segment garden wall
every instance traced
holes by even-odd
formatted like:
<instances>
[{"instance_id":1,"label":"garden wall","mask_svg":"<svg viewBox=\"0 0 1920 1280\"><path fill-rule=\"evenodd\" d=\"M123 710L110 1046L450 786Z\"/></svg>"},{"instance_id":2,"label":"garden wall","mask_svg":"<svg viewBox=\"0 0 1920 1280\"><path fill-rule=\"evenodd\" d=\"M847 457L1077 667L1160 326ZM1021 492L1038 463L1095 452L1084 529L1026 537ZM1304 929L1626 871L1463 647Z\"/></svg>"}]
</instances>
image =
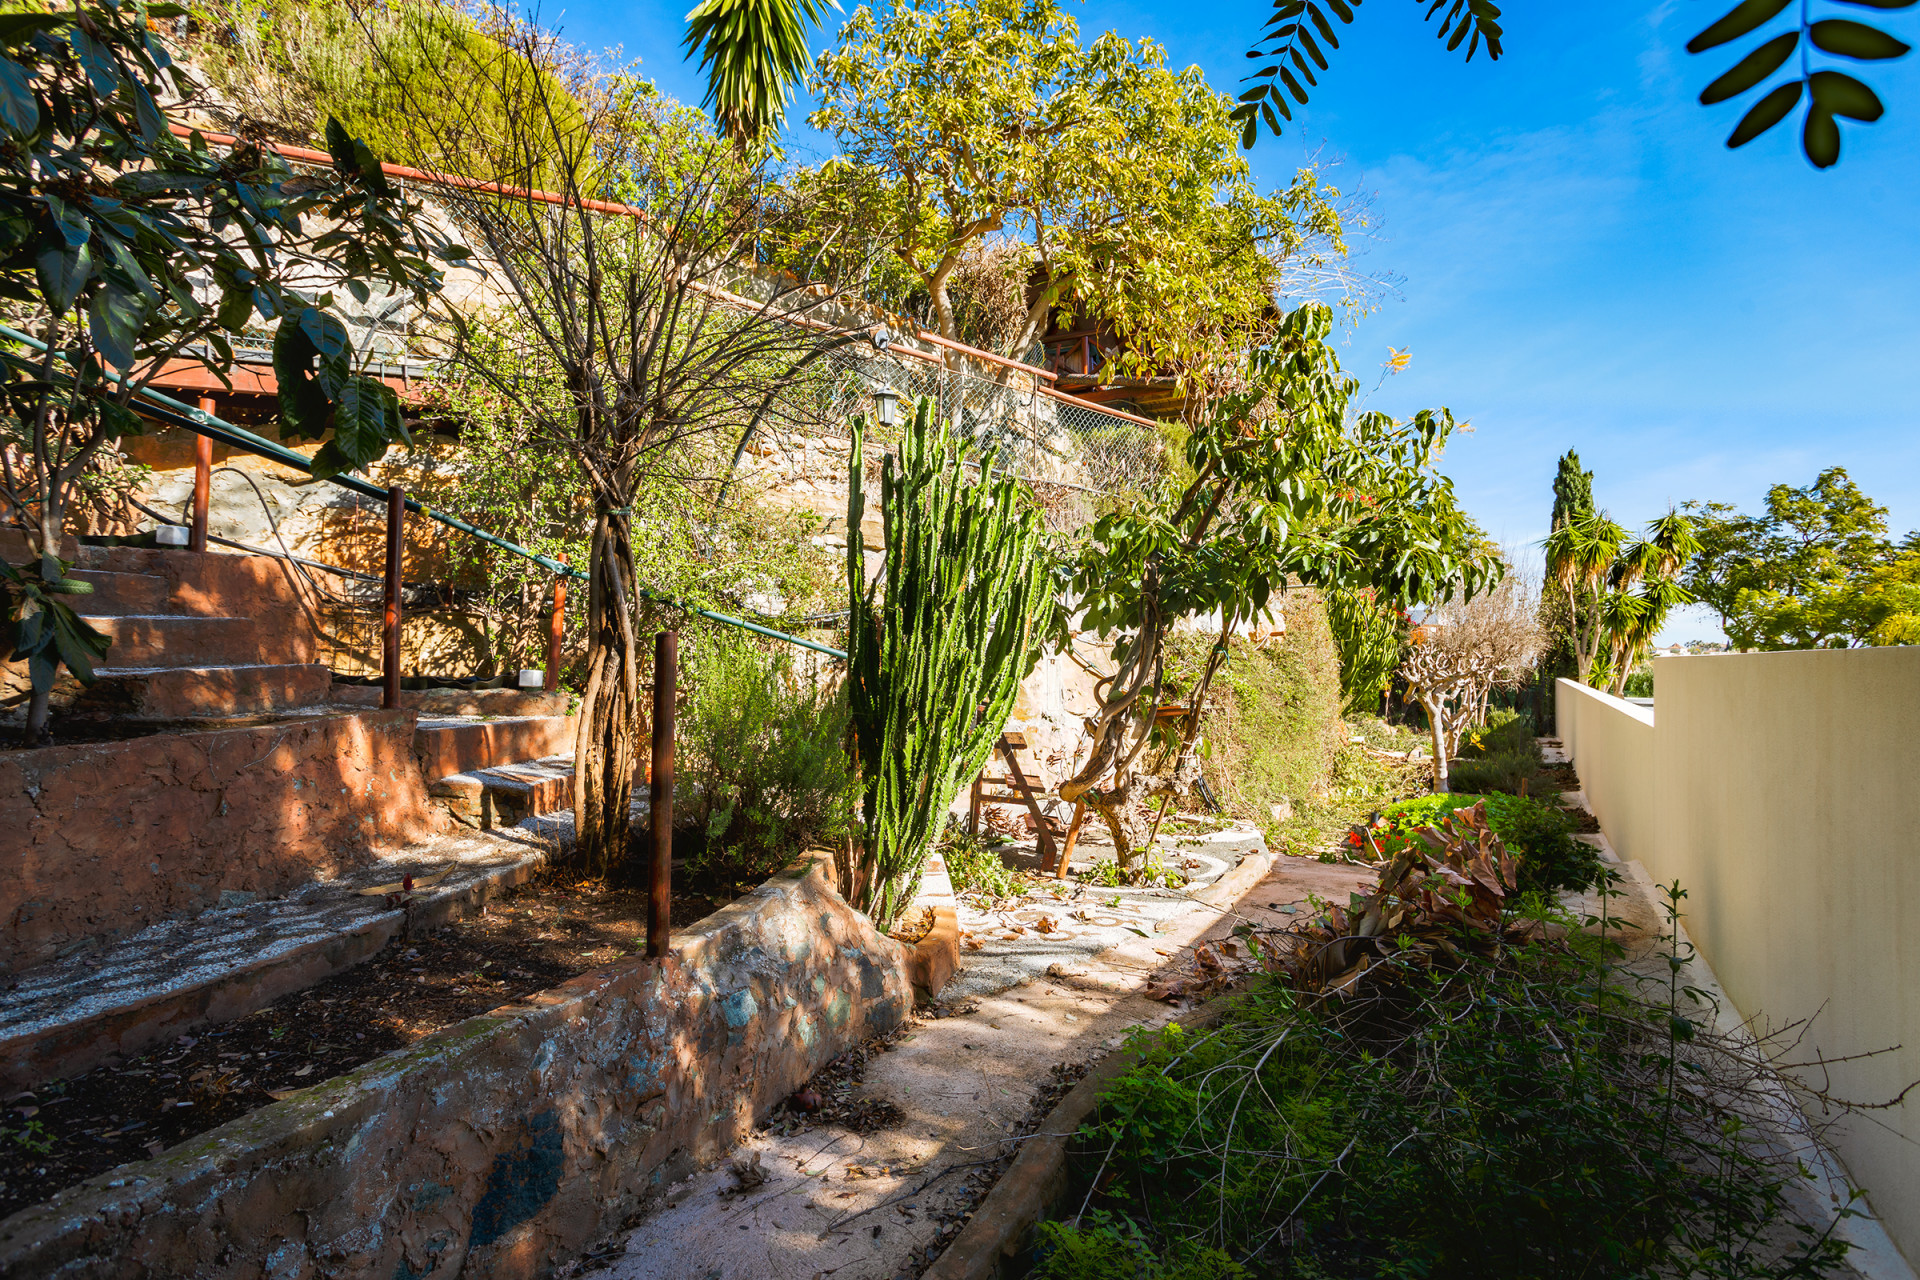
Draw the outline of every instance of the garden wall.
<instances>
[{"instance_id":1,"label":"garden wall","mask_svg":"<svg viewBox=\"0 0 1920 1280\"><path fill-rule=\"evenodd\" d=\"M1575 760L1588 807L1599 820L1614 850L1623 860L1648 859L1654 843L1657 820L1655 809L1655 721L1653 711L1563 678L1556 686L1556 721L1564 747Z\"/></svg>"},{"instance_id":2,"label":"garden wall","mask_svg":"<svg viewBox=\"0 0 1920 1280\"><path fill-rule=\"evenodd\" d=\"M0 753L0 946L0 952L14 968L38 963L79 944L99 943L167 918L277 895L299 884L365 863L369 849L404 845L444 826L444 811L429 798L412 752L415 712L366 711L308 717L259 726Z\"/></svg>"},{"instance_id":3,"label":"garden wall","mask_svg":"<svg viewBox=\"0 0 1920 1280\"><path fill-rule=\"evenodd\" d=\"M1679 880L1686 891L1687 930L1739 1011L1773 1026L1809 1021L1796 1061L1900 1049L1802 1075L1845 1099L1884 1103L1920 1076L1920 863L1913 841L1920 824L1915 728L1920 722L1920 647L1655 658L1656 715L1559 681L1560 724L1590 799L1610 798L1594 809L1615 849L1642 862L1656 881ZM1833 1136L1849 1173L1910 1262L1920 1254L1920 1093L1898 1107L1845 1121Z\"/></svg>"},{"instance_id":4,"label":"garden wall","mask_svg":"<svg viewBox=\"0 0 1920 1280\"><path fill-rule=\"evenodd\" d=\"M723 1153L778 1101L851 1044L897 1025L912 1009L905 948L878 933L831 888L818 867L780 876L675 938L664 964L629 959L475 1019L188 1142L152 1161L123 1167L0 1223L0 1273L11 1277L258 1276L525 1277L545 1275L630 1218L656 1189Z\"/></svg>"}]
</instances>

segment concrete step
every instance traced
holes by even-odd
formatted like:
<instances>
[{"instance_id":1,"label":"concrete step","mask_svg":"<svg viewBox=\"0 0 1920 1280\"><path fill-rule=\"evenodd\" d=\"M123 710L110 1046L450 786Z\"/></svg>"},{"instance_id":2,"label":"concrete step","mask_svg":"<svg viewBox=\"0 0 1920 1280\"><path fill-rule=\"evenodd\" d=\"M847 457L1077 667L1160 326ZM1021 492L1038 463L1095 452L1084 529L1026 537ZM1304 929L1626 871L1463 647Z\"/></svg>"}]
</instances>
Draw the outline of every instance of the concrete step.
<instances>
[{"instance_id":1,"label":"concrete step","mask_svg":"<svg viewBox=\"0 0 1920 1280\"><path fill-rule=\"evenodd\" d=\"M571 824L550 819L542 825L439 836L395 851L341 879L307 886L282 898L253 902L244 899L189 919L168 920L101 948L86 949L0 977L0 1086L22 1090L136 1054L201 1026L240 1017L368 959L398 936L438 927L477 910L499 891L528 879L552 850L570 847ZM413 892L364 895L359 890L444 874L444 879Z\"/></svg>"},{"instance_id":2,"label":"concrete step","mask_svg":"<svg viewBox=\"0 0 1920 1280\"><path fill-rule=\"evenodd\" d=\"M69 575L74 579L94 585L92 595L71 598L70 602L91 615L155 615L168 613L170 583L165 577L155 574L97 570L75 570Z\"/></svg>"},{"instance_id":3,"label":"concrete step","mask_svg":"<svg viewBox=\"0 0 1920 1280\"><path fill-rule=\"evenodd\" d=\"M88 613L81 616L113 641L106 660L115 668L194 667L273 663L311 655L287 654L274 627L260 625L256 619L247 617L178 616L170 614L104 615Z\"/></svg>"},{"instance_id":4,"label":"concrete step","mask_svg":"<svg viewBox=\"0 0 1920 1280\"><path fill-rule=\"evenodd\" d=\"M565 811L572 806L574 770L571 755L557 755L548 758L448 775L428 782L428 794L440 800L456 820L466 826L487 830L516 825L529 818Z\"/></svg>"},{"instance_id":5,"label":"concrete step","mask_svg":"<svg viewBox=\"0 0 1920 1280\"><path fill-rule=\"evenodd\" d=\"M76 699L74 707L143 719L164 719L261 714L323 705L331 683L331 673L323 664L303 663L138 668L112 667L95 669L99 678Z\"/></svg>"},{"instance_id":6,"label":"concrete step","mask_svg":"<svg viewBox=\"0 0 1920 1280\"><path fill-rule=\"evenodd\" d=\"M565 690L552 692L506 688L461 689L457 688L402 689L400 705L402 709L414 710L429 718L565 716L571 696ZM328 696L330 702L341 706L376 707L382 705L383 689L377 685L334 683Z\"/></svg>"},{"instance_id":7,"label":"concrete step","mask_svg":"<svg viewBox=\"0 0 1920 1280\"><path fill-rule=\"evenodd\" d=\"M420 717L414 736L414 753L420 762L423 776L429 780L572 752L576 721L572 717L551 715L496 718Z\"/></svg>"}]
</instances>

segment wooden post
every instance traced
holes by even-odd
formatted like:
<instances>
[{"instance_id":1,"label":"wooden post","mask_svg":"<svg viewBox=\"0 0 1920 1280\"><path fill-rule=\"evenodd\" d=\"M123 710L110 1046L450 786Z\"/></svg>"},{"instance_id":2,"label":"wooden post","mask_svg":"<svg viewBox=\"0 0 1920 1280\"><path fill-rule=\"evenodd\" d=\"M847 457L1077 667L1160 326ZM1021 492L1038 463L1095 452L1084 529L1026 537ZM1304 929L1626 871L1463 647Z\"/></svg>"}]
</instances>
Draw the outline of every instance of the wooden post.
<instances>
[{"instance_id":1,"label":"wooden post","mask_svg":"<svg viewBox=\"0 0 1920 1280\"><path fill-rule=\"evenodd\" d=\"M1076 801L1074 814L1067 833L1062 853L1056 871L1056 878L1065 879L1069 873L1069 864L1087 813L1087 807L1084 802Z\"/></svg>"},{"instance_id":2,"label":"wooden post","mask_svg":"<svg viewBox=\"0 0 1920 1280\"><path fill-rule=\"evenodd\" d=\"M673 822L675 693L677 682L677 632L667 631L657 634L652 726L652 754L649 784L650 806L651 861L649 880L647 955L655 959L663 958L669 945L671 917L671 865Z\"/></svg>"},{"instance_id":3,"label":"wooden post","mask_svg":"<svg viewBox=\"0 0 1920 1280\"><path fill-rule=\"evenodd\" d=\"M555 692L559 687L561 657L564 632L564 610L567 588L566 577L557 577L554 585L543 687L546 692Z\"/></svg>"},{"instance_id":4,"label":"wooden post","mask_svg":"<svg viewBox=\"0 0 1920 1280\"><path fill-rule=\"evenodd\" d=\"M208 540L208 518L210 495L210 476L212 461L212 439L205 435L195 435L195 456L189 550L196 552L206 552ZM212 415L216 402L210 397L200 397L197 405L202 413Z\"/></svg>"},{"instance_id":5,"label":"wooden post","mask_svg":"<svg viewBox=\"0 0 1920 1280\"><path fill-rule=\"evenodd\" d=\"M405 490L396 484L388 488L385 573L385 604L382 633L384 669L383 708L398 709L401 701L401 625Z\"/></svg>"},{"instance_id":6,"label":"wooden post","mask_svg":"<svg viewBox=\"0 0 1920 1280\"><path fill-rule=\"evenodd\" d=\"M1051 869L1055 855L1055 848L1043 815L1016 758L1015 749L1003 734L998 745L1008 765L1010 778L1019 794L1023 799L1034 822L1038 849L1041 855L1043 871Z\"/></svg>"}]
</instances>

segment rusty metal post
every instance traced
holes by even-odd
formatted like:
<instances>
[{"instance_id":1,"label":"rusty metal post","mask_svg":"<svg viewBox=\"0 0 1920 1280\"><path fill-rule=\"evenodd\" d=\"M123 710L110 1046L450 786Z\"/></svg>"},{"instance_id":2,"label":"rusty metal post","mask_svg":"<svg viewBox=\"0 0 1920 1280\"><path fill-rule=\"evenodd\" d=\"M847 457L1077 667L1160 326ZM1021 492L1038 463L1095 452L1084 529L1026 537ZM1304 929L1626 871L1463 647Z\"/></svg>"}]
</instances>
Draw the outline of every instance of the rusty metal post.
<instances>
[{"instance_id":1,"label":"rusty metal post","mask_svg":"<svg viewBox=\"0 0 1920 1280\"><path fill-rule=\"evenodd\" d=\"M208 519L210 495L210 477L212 462L212 439L204 435L196 435L192 511L188 549L195 552L206 552L208 542ZM202 413L212 415L216 402L210 397L199 397L198 407Z\"/></svg>"},{"instance_id":2,"label":"rusty metal post","mask_svg":"<svg viewBox=\"0 0 1920 1280\"><path fill-rule=\"evenodd\" d=\"M554 584L543 687L546 692L556 692L559 687L561 658L564 633L564 611L567 589L566 577L558 577Z\"/></svg>"},{"instance_id":3,"label":"rusty metal post","mask_svg":"<svg viewBox=\"0 0 1920 1280\"><path fill-rule=\"evenodd\" d=\"M385 573L385 605L382 634L384 667L383 709L397 709L401 702L401 631L405 490L396 484L388 488Z\"/></svg>"},{"instance_id":4,"label":"rusty metal post","mask_svg":"<svg viewBox=\"0 0 1920 1280\"><path fill-rule=\"evenodd\" d=\"M651 958L663 958L668 948L670 932L675 736L675 698L677 682L677 631L664 631L656 636L655 670L652 727L652 754L649 784L651 851L647 954Z\"/></svg>"}]
</instances>

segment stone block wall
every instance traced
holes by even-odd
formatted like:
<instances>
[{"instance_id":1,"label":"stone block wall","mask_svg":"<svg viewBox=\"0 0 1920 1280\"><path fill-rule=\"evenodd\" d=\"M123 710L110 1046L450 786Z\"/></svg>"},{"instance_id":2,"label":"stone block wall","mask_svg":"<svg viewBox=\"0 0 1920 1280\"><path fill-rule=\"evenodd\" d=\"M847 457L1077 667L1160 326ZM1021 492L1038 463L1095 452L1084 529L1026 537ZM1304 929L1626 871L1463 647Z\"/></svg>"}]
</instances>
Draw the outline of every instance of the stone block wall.
<instances>
[{"instance_id":1,"label":"stone block wall","mask_svg":"<svg viewBox=\"0 0 1920 1280\"><path fill-rule=\"evenodd\" d=\"M0 969L29 966L79 945L98 944L166 918L280 894L298 885L366 863L369 850L407 844L444 826L444 811L431 802L411 750L416 714L406 711L370 711L318 716L261 726L0 753L0 925Z\"/></svg>"},{"instance_id":2,"label":"stone block wall","mask_svg":"<svg viewBox=\"0 0 1920 1280\"><path fill-rule=\"evenodd\" d=\"M206 1277L529 1277L545 1275L624 1222L659 1188L728 1150L777 1102L848 1046L897 1025L912 1009L905 950L845 904L817 868L780 876L676 938L664 963L626 960L465 1023L197 1138L151 1161L123 1167L0 1223L0 1273L12 1277L129 1277L161 1274Z\"/></svg>"}]
</instances>

